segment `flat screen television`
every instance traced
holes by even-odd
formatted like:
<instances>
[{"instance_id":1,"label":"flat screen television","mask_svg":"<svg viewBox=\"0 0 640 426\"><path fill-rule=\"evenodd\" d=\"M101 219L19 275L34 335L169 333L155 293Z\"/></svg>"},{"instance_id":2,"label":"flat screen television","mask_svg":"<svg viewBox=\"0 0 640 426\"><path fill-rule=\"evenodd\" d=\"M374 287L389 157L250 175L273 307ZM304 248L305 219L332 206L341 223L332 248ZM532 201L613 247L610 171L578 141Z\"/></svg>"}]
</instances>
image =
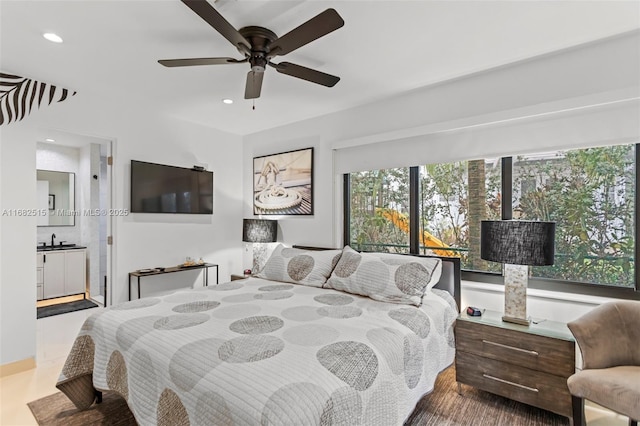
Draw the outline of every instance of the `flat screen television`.
<instances>
[{"instance_id":1,"label":"flat screen television","mask_svg":"<svg viewBox=\"0 0 640 426\"><path fill-rule=\"evenodd\" d=\"M168 213L191 214L213 214L213 172L132 160L131 165L131 213Z\"/></svg>"}]
</instances>

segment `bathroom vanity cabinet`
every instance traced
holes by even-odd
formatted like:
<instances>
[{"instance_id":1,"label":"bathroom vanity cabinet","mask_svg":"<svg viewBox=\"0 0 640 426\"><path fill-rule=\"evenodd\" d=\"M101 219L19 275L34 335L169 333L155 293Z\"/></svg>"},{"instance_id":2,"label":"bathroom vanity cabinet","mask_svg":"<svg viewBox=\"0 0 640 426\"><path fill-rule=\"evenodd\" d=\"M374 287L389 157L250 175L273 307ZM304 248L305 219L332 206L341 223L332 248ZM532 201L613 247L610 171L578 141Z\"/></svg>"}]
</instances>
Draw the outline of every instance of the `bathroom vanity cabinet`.
<instances>
[{"instance_id":1,"label":"bathroom vanity cabinet","mask_svg":"<svg viewBox=\"0 0 640 426\"><path fill-rule=\"evenodd\" d=\"M39 252L37 254L37 284L36 282L37 288L37 300L43 300L44 296L43 288L44 276L43 267L44 269L44 262L43 264L44 254Z\"/></svg>"},{"instance_id":2,"label":"bathroom vanity cabinet","mask_svg":"<svg viewBox=\"0 0 640 426\"><path fill-rule=\"evenodd\" d=\"M37 253L37 284L38 300L47 299L58 297L85 293L86 287L86 248L80 249L62 250L46 251Z\"/></svg>"}]
</instances>

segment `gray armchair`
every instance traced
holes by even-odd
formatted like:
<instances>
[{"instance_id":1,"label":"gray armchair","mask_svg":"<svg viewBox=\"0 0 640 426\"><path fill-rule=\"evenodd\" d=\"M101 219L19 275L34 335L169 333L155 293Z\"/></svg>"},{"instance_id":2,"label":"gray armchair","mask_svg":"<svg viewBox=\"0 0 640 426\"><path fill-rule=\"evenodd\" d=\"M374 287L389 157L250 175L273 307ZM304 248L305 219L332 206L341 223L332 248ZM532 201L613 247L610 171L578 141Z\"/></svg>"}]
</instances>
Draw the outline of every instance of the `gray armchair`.
<instances>
[{"instance_id":1,"label":"gray armchair","mask_svg":"<svg viewBox=\"0 0 640 426\"><path fill-rule=\"evenodd\" d=\"M611 410L629 417L629 425L636 426L640 416L640 301L618 301L603 304L567 325L574 336L580 349L583 360L583 369L570 377L567 383L572 397L574 426L585 426L584 413L584 400L587 399Z\"/></svg>"}]
</instances>

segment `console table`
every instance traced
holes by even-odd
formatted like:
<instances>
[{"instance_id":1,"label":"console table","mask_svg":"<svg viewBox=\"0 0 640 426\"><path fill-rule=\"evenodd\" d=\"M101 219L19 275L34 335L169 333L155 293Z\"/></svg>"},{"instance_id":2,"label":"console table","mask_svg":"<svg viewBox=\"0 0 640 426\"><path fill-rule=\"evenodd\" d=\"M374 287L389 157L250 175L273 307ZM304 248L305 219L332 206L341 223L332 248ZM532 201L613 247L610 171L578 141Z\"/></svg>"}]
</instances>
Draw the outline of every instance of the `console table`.
<instances>
[{"instance_id":1,"label":"console table","mask_svg":"<svg viewBox=\"0 0 640 426\"><path fill-rule=\"evenodd\" d=\"M216 285L219 281L218 264L204 263L204 264L182 267L183 266L169 267L163 269L141 270L130 272L128 273L129 295L129 302L131 299L131 289L132 277L137 277L138 297L140 299L140 281L141 277L145 277L171 273L204 269L203 280L203 285L208 287L208 276L209 268L214 267L216 268Z\"/></svg>"}]
</instances>

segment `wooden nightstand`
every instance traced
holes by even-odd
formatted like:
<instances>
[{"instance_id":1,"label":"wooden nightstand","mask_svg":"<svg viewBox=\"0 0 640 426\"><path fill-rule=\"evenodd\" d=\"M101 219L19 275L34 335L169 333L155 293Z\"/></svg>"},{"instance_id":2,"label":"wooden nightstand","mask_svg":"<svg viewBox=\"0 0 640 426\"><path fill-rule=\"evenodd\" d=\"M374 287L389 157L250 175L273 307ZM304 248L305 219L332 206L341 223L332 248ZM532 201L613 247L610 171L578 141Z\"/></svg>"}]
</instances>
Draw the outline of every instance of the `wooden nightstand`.
<instances>
[{"instance_id":1,"label":"wooden nightstand","mask_svg":"<svg viewBox=\"0 0 640 426\"><path fill-rule=\"evenodd\" d=\"M575 372L575 344L572 334L564 323L545 321L527 326L503 322L499 312L485 311L481 317L472 317L462 313L457 320L455 328L456 344L456 381L565 416L571 419L572 415L571 397L567 385L567 378Z\"/></svg>"},{"instance_id":2,"label":"wooden nightstand","mask_svg":"<svg viewBox=\"0 0 640 426\"><path fill-rule=\"evenodd\" d=\"M251 275L244 275L236 274L232 274L230 278L231 281L240 280L251 277Z\"/></svg>"}]
</instances>

